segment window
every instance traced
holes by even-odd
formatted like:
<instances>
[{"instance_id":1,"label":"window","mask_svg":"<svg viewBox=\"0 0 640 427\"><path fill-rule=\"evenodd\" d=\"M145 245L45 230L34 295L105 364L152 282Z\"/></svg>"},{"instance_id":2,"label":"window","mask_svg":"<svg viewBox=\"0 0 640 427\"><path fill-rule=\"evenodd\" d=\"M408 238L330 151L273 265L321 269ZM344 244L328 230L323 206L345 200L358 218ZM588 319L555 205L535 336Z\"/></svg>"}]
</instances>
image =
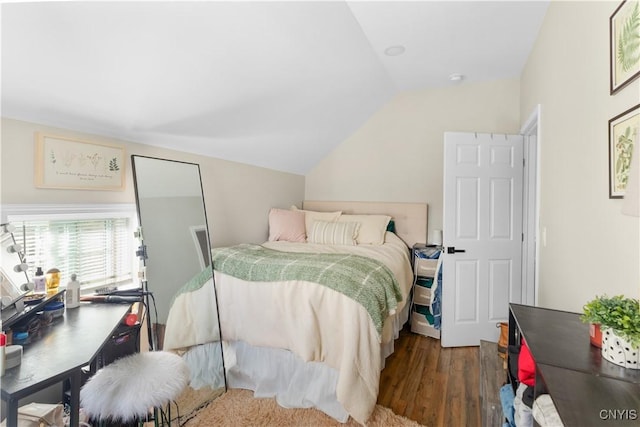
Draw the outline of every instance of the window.
<instances>
[{"instance_id":1,"label":"window","mask_svg":"<svg viewBox=\"0 0 640 427\"><path fill-rule=\"evenodd\" d=\"M23 214L9 215L8 219L17 229L17 239L21 239L31 279L38 266L45 272L54 267L61 271L61 285L65 285L71 278L71 274L75 273L83 289L110 286L120 286L132 283L134 278L135 254L133 232L138 223L132 210L121 212L96 212L94 207L93 212Z\"/></svg>"}]
</instances>

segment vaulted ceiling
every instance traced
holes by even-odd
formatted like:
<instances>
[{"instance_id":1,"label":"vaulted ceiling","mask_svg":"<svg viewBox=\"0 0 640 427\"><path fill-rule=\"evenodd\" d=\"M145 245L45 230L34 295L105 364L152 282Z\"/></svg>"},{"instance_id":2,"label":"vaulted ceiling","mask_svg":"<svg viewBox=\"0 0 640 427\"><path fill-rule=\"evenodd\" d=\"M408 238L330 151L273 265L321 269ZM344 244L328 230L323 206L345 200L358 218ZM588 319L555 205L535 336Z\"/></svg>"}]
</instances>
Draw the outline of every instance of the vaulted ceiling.
<instances>
[{"instance_id":1,"label":"vaulted ceiling","mask_svg":"<svg viewBox=\"0 0 640 427\"><path fill-rule=\"evenodd\" d=\"M211 156L303 175L399 92L451 85L450 74L463 73L463 83L519 77L536 38L549 1L379 1L257 2L230 1L166 2L46 2L2 4L1 61L1 100L2 116ZM395 56L384 54L390 46L404 52Z\"/></svg>"}]
</instances>

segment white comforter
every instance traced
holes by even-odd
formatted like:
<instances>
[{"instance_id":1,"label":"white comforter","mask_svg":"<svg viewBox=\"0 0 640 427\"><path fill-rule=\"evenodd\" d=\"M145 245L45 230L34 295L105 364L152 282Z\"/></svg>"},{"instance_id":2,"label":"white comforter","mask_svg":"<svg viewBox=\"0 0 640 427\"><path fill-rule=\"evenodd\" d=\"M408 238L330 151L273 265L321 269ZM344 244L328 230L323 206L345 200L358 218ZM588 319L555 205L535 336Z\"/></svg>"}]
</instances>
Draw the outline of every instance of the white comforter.
<instances>
[{"instance_id":1,"label":"white comforter","mask_svg":"<svg viewBox=\"0 0 640 427\"><path fill-rule=\"evenodd\" d=\"M282 348L291 351L304 360L326 363L339 372L336 394L338 400L349 414L357 421L364 424L374 409L378 393L381 364L380 345L393 339L392 323L389 318L380 337L368 313L361 305L340 293L324 286L308 282L296 281L251 283L215 271L214 276L217 293L222 337L226 341L243 341L255 346ZM330 246L304 243L268 242L264 246L276 250L296 252L349 252L375 259L385 264L394 274L401 289L403 300L395 310L399 312L406 303L412 282L412 274L406 245L395 234L387 233L385 244L380 246Z\"/></svg>"}]
</instances>

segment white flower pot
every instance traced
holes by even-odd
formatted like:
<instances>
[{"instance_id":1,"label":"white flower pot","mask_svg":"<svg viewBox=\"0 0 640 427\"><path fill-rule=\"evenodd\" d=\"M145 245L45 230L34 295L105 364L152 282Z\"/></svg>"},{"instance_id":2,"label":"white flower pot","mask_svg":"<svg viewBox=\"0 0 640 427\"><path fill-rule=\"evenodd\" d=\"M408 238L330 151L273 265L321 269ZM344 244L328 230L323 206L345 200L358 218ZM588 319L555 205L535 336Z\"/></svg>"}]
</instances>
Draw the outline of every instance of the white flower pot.
<instances>
[{"instance_id":1,"label":"white flower pot","mask_svg":"<svg viewBox=\"0 0 640 427\"><path fill-rule=\"evenodd\" d=\"M611 362L620 366L631 369L640 369L640 347L634 347L625 339L616 334L614 329L608 328L602 330L602 346L601 351L602 357Z\"/></svg>"}]
</instances>

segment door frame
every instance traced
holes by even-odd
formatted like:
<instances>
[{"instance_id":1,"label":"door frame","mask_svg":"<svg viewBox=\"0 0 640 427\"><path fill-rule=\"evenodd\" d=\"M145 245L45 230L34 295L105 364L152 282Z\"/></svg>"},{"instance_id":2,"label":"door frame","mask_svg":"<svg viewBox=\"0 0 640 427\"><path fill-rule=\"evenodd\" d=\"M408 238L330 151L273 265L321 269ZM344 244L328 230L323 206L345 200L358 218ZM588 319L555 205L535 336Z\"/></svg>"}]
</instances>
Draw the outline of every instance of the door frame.
<instances>
[{"instance_id":1,"label":"door frame","mask_svg":"<svg viewBox=\"0 0 640 427\"><path fill-rule=\"evenodd\" d=\"M522 304L538 306L539 271L539 262L540 238L539 220L540 214L540 163L541 119L541 105L538 104L522 127L520 132L524 137L523 205L522 272Z\"/></svg>"}]
</instances>

